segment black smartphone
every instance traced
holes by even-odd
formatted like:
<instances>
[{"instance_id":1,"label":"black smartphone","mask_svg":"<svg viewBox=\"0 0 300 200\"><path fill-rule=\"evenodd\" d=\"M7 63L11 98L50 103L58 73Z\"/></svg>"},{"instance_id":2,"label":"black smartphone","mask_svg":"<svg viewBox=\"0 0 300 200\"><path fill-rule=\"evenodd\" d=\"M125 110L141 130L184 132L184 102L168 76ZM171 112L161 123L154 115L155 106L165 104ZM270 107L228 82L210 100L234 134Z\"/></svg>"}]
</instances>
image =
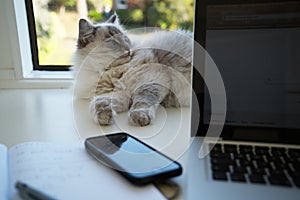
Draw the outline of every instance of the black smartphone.
<instances>
[{"instance_id":1,"label":"black smartphone","mask_svg":"<svg viewBox=\"0 0 300 200\"><path fill-rule=\"evenodd\" d=\"M180 164L136 138L126 133L122 132L108 135L87 138L85 141L85 147L88 153L97 160L120 173L132 183L138 185L142 185L153 182L159 181L176 176L179 176L182 172L182 168Z\"/></svg>"}]
</instances>

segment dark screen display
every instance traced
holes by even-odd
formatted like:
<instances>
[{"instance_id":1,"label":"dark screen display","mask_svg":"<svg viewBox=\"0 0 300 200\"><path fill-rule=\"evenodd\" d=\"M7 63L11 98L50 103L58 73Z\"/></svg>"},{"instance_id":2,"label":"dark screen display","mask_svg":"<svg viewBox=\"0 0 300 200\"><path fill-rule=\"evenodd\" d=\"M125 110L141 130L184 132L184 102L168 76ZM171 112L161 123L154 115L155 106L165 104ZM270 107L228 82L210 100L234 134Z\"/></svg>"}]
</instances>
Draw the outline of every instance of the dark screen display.
<instances>
[{"instance_id":1,"label":"dark screen display","mask_svg":"<svg viewBox=\"0 0 300 200\"><path fill-rule=\"evenodd\" d=\"M134 138L124 133L120 133L111 135L98 137L89 140L88 148L92 148L93 152L97 151L97 157L99 157L114 168L120 171L128 173L132 176L140 178L150 176L180 169L181 168L179 164L148 146Z\"/></svg>"},{"instance_id":2,"label":"dark screen display","mask_svg":"<svg viewBox=\"0 0 300 200\"><path fill-rule=\"evenodd\" d=\"M300 50L300 5L299 1L283 2L274 3L247 3L219 5L209 5L207 8L207 18L206 39L205 43L207 51L213 59L219 70L225 86L227 101L227 109L225 125L298 129L300 128L300 72L299 68L300 60L299 54ZM210 118L210 113L209 94L207 90L205 93L204 114L204 122L208 125Z\"/></svg>"}]
</instances>

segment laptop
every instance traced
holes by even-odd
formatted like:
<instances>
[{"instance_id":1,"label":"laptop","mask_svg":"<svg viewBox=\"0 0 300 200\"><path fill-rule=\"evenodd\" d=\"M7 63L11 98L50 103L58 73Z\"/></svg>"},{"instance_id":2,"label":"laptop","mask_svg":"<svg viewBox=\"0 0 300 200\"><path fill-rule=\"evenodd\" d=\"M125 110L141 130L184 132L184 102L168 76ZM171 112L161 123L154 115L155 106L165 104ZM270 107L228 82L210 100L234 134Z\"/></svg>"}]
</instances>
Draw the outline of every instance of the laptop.
<instances>
[{"instance_id":1,"label":"laptop","mask_svg":"<svg viewBox=\"0 0 300 200\"><path fill-rule=\"evenodd\" d=\"M205 48L210 57L201 56L195 47L194 52L193 89L193 106L200 109L192 109L192 123L191 127L192 135L196 136L190 148L190 154L188 168L188 199L237 199L242 200L265 199L300 199L300 36L300 1L266 0L233 0L227 1L204 0L195 2L195 24L194 39ZM210 70L206 64L210 58L217 68L223 83L225 94L213 91L205 81L206 72ZM225 98L225 114L218 109L213 109L214 103ZM215 132L208 134L208 130L214 126L219 127ZM220 116L214 121L213 116ZM207 153L203 157L203 151Z\"/></svg>"}]
</instances>

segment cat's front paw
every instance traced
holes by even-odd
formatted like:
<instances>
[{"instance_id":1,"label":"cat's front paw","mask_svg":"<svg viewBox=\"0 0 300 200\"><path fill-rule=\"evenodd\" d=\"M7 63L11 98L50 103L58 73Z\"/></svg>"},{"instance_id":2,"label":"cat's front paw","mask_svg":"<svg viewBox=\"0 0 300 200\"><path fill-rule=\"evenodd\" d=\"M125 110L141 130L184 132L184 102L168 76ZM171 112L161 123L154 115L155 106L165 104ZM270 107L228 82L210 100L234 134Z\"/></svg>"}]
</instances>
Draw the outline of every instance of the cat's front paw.
<instances>
[{"instance_id":1,"label":"cat's front paw","mask_svg":"<svg viewBox=\"0 0 300 200\"><path fill-rule=\"evenodd\" d=\"M90 108L92 116L95 122L100 124L101 125L108 125L112 124L113 114L111 106L111 100L112 99L103 97L101 98L95 98L91 103Z\"/></svg>"},{"instance_id":2,"label":"cat's front paw","mask_svg":"<svg viewBox=\"0 0 300 200\"><path fill-rule=\"evenodd\" d=\"M141 109L136 109L129 111L129 122L131 125L138 126L146 126L150 124L154 118L154 113L151 109L147 109L143 108L144 109L139 108Z\"/></svg>"}]
</instances>

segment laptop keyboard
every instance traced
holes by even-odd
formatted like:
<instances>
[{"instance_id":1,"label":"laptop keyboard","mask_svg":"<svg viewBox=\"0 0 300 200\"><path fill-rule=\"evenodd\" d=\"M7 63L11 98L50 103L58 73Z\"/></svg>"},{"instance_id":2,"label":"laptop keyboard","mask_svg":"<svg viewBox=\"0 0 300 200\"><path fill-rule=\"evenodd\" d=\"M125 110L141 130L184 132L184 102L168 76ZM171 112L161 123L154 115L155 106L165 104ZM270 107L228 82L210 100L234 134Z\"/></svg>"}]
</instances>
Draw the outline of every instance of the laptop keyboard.
<instances>
[{"instance_id":1,"label":"laptop keyboard","mask_svg":"<svg viewBox=\"0 0 300 200\"><path fill-rule=\"evenodd\" d=\"M215 144L210 153L210 158L212 173L212 178L215 180L238 182L247 182L255 184L267 184L280 186L295 187L300 188L300 149L258 146L243 145L221 144Z\"/></svg>"}]
</instances>

